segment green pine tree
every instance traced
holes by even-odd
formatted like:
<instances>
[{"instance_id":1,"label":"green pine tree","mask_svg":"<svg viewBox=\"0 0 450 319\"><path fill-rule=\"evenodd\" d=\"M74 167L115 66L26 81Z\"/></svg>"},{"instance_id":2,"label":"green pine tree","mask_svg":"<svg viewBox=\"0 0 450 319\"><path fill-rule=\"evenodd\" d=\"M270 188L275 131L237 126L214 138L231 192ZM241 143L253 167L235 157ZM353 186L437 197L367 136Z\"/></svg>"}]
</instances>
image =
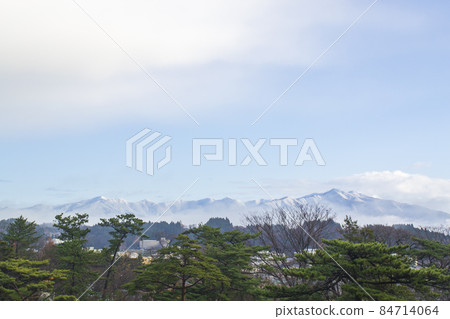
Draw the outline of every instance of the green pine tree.
<instances>
[{"instance_id":1,"label":"green pine tree","mask_svg":"<svg viewBox=\"0 0 450 319\"><path fill-rule=\"evenodd\" d=\"M428 240L415 237L414 236L413 241L412 254L415 258L418 266L423 267L427 267L434 266L440 269L445 269L450 275L450 244L445 244L438 241Z\"/></svg>"},{"instance_id":2,"label":"green pine tree","mask_svg":"<svg viewBox=\"0 0 450 319\"><path fill-rule=\"evenodd\" d=\"M60 270L46 271L40 268L48 264L48 260L40 261L33 261L17 258L12 258L6 260L0 261L0 300L18 301L37 300L43 300L51 297L54 287L55 281L65 279L65 271Z\"/></svg>"},{"instance_id":3,"label":"green pine tree","mask_svg":"<svg viewBox=\"0 0 450 319\"><path fill-rule=\"evenodd\" d=\"M111 256L105 279L105 281L102 293L103 300L106 296L108 285L114 264L118 253L127 236L131 235L140 236L142 235L143 227L144 223L140 218L136 218L134 214L123 214L112 218L106 219L101 219L100 226L113 228L109 233L112 237L109 241L110 245L108 251ZM140 238L146 237L145 235Z\"/></svg>"},{"instance_id":4,"label":"green pine tree","mask_svg":"<svg viewBox=\"0 0 450 319\"><path fill-rule=\"evenodd\" d=\"M145 297L154 300L183 300L198 299L198 294L190 292L196 287L202 287L207 290L216 289L229 286L230 280L224 275L216 265L217 260L205 255L198 240L189 238L187 234L180 234L175 238L175 242L168 247L159 250L159 255L151 263L140 268L137 272L137 278L125 286L132 293L141 292L145 293Z\"/></svg>"},{"instance_id":5,"label":"green pine tree","mask_svg":"<svg viewBox=\"0 0 450 319\"><path fill-rule=\"evenodd\" d=\"M277 287L270 287L275 296L282 299L295 300L301 299L308 300L314 299L319 300L372 300L399 300L436 299L436 291L444 291L449 288L450 278L445 272L434 267L427 269L413 269L413 260L410 256L406 245L389 247L383 243L372 242L366 243L355 243L339 240L324 240L324 247L328 254L323 250L318 250L313 253L306 252L296 255L297 261L301 267L289 270L290 274L299 278L302 282L293 288Z\"/></svg>"},{"instance_id":6,"label":"green pine tree","mask_svg":"<svg viewBox=\"0 0 450 319\"><path fill-rule=\"evenodd\" d=\"M10 244L9 243L5 241L0 241L0 261L4 261L12 258L15 257L14 251Z\"/></svg>"},{"instance_id":7,"label":"green pine tree","mask_svg":"<svg viewBox=\"0 0 450 319\"><path fill-rule=\"evenodd\" d=\"M199 242L202 246L206 256L210 257L217 260L216 264L220 270L229 280L229 285L222 284L218 289L215 288L208 291L202 286L198 287L198 293L206 297L210 300L250 300L259 299L262 291L258 288L261 283L259 279L254 276L253 272L253 258L266 247L249 245L249 241L257 238L259 234L242 233L241 231L236 230L221 232L220 228L214 228L204 225L191 229L185 234L193 235Z\"/></svg>"},{"instance_id":8,"label":"green pine tree","mask_svg":"<svg viewBox=\"0 0 450 319\"><path fill-rule=\"evenodd\" d=\"M83 293L88 286L95 278L95 273L89 270L89 265L95 263L95 256L86 249L86 235L91 231L84 226L88 221L88 214L76 214L73 216L64 216L60 214L55 217L56 221L54 227L58 228L61 232L58 238L62 241L56 248L59 269L60 268L67 270L67 280L57 289L61 294L77 296Z\"/></svg>"},{"instance_id":9,"label":"green pine tree","mask_svg":"<svg viewBox=\"0 0 450 319\"><path fill-rule=\"evenodd\" d=\"M341 233L345 240L349 241L353 243L358 243L375 241L375 236L372 229L366 226L361 228L358 224L357 221L353 221L350 216L346 216L344 220L342 227Z\"/></svg>"},{"instance_id":10,"label":"green pine tree","mask_svg":"<svg viewBox=\"0 0 450 319\"><path fill-rule=\"evenodd\" d=\"M36 226L36 222L28 222L27 218L21 216L15 219L7 228L6 232L2 238L14 247L14 251L16 256L20 257L29 256L30 254L28 250L39 240L40 236L37 236Z\"/></svg>"}]
</instances>

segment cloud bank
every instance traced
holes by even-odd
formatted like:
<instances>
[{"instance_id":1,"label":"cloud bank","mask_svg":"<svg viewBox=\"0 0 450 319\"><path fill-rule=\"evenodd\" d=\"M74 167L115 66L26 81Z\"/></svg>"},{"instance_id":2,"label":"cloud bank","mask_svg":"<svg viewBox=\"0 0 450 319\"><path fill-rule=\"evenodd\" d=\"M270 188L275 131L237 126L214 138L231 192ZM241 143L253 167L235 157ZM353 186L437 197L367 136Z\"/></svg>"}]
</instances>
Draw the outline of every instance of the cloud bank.
<instances>
[{"instance_id":1,"label":"cloud bank","mask_svg":"<svg viewBox=\"0 0 450 319\"><path fill-rule=\"evenodd\" d=\"M412 174L397 170L393 171L367 172L337 179L333 182L344 187L356 190L370 196L396 200L402 202L422 205L433 209L437 209L450 212L450 180L446 179L434 178L418 174Z\"/></svg>"},{"instance_id":2,"label":"cloud bank","mask_svg":"<svg viewBox=\"0 0 450 319\"><path fill-rule=\"evenodd\" d=\"M239 74L260 67L280 66L301 68L310 63L326 47L369 5L370 1L286 1L253 0L244 2L235 0L221 1L133 1L79 0L80 5L131 55L181 100L192 93L194 86L201 97L205 93L204 85L211 82L211 65L224 65L218 86L237 81L241 87L253 82ZM2 132L27 132L37 129L82 129L90 125L112 124L119 119L134 118L145 115L174 121L185 116L133 63L72 1L49 0L37 2L10 1L2 4L0 12L0 39L2 46L0 53L0 128ZM390 29L403 29L416 26L420 20L401 11L396 19L401 22L387 26L385 20L367 18L357 28ZM188 107L194 113L209 112L215 105L210 102L222 99L216 88L206 103L194 103ZM239 66L237 74L227 74L228 65ZM325 60L314 68L324 67L333 61ZM182 75L185 69L191 70L188 75ZM386 10L384 16L393 14Z\"/></svg>"},{"instance_id":3,"label":"cloud bank","mask_svg":"<svg viewBox=\"0 0 450 319\"><path fill-rule=\"evenodd\" d=\"M399 170L394 171L377 171L367 172L325 181L301 180L280 181L270 180L264 180L264 185L270 192L297 197L314 192L323 192L333 188L337 188L346 191L354 191L362 193L369 196L411 204L420 205L429 208L446 212L450 212L450 180L446 179L428 177L424 175L407 173Z\"/></svg>"}]
</instances>

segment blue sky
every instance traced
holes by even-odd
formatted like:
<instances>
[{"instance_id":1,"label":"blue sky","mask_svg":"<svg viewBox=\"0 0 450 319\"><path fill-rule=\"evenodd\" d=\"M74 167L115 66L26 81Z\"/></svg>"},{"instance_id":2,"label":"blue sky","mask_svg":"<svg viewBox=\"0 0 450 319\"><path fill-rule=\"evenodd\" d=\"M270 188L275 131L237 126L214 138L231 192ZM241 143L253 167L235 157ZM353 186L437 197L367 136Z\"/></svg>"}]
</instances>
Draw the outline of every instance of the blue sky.
<instances>
[{"instance_id":1,"label":"blue sky","mask_svg":"<svg viewBox=\"0 0 450 319\"><path fill-rule=\"evenodd\" d=\"M184 2L180 1L79 1L80 5L137 61L161 83L199 122L199 127L169 98L74 4L50 0L32 4L19 1L0 4L0 150L0 206L23 206L39 203L63 203L102 195L137 200L171 201L198 177L199 181L183 199L232 197L242 199L268 198L251 180L256 179L275 197L303 195L336 187L450 211L449 127L450 27L450 4L445 1L380 1L263 117L254 126L250 125L271 102L293 82L314 59L329 45L370 5L371 1L251 1ZM198 167L191 166L191 138L248 138L255 142L260 138L314 138L327 164L323 167L310 163L300 167L291 165L283 167L276 164L277 149L264 148L271 165L266 166L228 167L225 162L210 162ZM173 161L152 177L125 167L125 141L145 127L172 136ZM290 162L294 161L300 147L291 149Z\"/></svg>"}]
</instances>

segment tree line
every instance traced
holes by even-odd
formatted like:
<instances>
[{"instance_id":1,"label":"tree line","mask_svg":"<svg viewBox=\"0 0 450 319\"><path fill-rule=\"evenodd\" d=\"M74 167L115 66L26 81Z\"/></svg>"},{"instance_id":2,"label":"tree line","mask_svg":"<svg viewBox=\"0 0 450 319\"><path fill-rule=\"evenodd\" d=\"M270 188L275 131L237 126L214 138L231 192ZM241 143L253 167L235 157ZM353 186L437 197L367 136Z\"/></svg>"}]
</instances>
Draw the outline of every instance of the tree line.
<instances>
[{"instance_id":1,"label":"tree line","mask_svg":"<svg viewBox=\"0 0 450 319\"><path fill-rule=\"evenodd\" d=\"M101 221L96 227L102 227L109 232L108 245L98 252L88 249L87 238L92 228L87 228L88 214L57 215L53 226L59 231L57 244L49 239L42 248L35 245L42 240L35 223L21 216L7 226L0 238L0 300L304 300L450 300L450 244L446 235L438 231L415 232L407 227L399 228L377 225L360 226L348 216L342 225L335 224L331 210L321 206L298 205L289 209L281 208L246 216L246 227L231 227L221 219L214 219L208 224L192 227L172 237L171 243L148 256L139 255L135 259L123 252L130 246L126 241L137 244L139 238L145 238L146 223L132 214L121 214ZM427 239L419 234L430 235Z\"/></svg>"}]
</instances>

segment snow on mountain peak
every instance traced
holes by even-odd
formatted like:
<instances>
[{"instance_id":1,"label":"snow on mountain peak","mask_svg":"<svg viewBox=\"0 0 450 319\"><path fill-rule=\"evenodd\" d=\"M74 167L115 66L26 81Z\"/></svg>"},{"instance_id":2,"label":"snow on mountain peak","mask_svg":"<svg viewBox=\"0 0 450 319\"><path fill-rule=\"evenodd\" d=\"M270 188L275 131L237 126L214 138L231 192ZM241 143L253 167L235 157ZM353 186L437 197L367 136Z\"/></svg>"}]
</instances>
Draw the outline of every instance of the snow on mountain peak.
<instances>
[{"instance_id":1,"label":"snow on mountain peak","mask_svg":"<svg viewBox=\"0 0 450 319\"><path fill-rule=\"evenodd\" d=\"M132 213L146 221L154 220L163 214L163 220L170 221L182 221L186 223L194 223L205 222L211 217L228 217L234 224L241 224L244 214L267 211L279 207L293 207L300 203L310 205L318 204L329 208L337 216L336 220L341 223L346 214L362 223L412 223L425 226L438 225L450 222L450 214L443 212L429 209L415 205L410 205L368 196L354 191L346 192L335 188L323 193L315 193L298 198L284 197L277 199L269 199L251 200L245 202L227 197L220 199L206 198L198 200L178 200L174 203L168 202L153 202L149 200L142 200L134 203L123 199L111 199L101 196L82 201L55 206L37 205L19 210L6 208L1 210L1 218L14 218L21 214L38 222L51 222L56 214L63 213L71 214L78 213L89 213L90 224L97 223L100 218L105 218L124 213Z\"/></svg>"}]
</instances>

